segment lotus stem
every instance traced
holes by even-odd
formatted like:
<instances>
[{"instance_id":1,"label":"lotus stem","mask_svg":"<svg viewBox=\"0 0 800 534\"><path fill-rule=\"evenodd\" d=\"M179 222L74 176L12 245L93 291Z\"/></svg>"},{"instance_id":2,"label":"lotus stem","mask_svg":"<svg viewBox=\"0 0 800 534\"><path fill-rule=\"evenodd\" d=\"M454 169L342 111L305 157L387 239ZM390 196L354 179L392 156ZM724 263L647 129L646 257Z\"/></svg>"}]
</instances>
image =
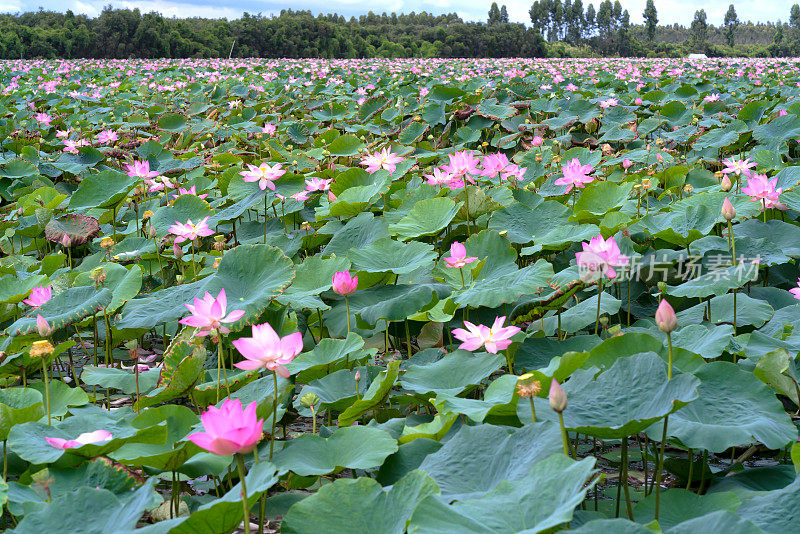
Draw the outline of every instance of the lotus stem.
<instances>
[{"instance_id":1,"label":"lotus stem","mask_svg":"<svg viewBox=\"0 0 800 534\"><path fill-rule=\"evenodd\" d=\"M459 268L462 284L462 289L464 289L466 288L465 279L463 271L463 267Z\"/></svg>"},{"instance_id":2,"label":"lotus stem","mask_svg":"<svg viewBox=\"0 0 800 534\"><path fill-rule=\"evenodd\" d=\"M277 372L273 369L273 383L274 387L273 398L273 410L272 427L270 435L270 450L269 459L273 458L275 432L277 417L278 388L277 379Z\"/></svg>"},{"instance_id":3,"label":"lotus stem","mask_svg":"<svg viewBox=\"0 0 800 534\"><path fill-rule=\"evenodd\" d=\"M566 430L564 425L563 414L562 412L559 412L559 422L561 430L563 447L563 451L566 457L570 458L568 438Z\"/></svg>"},{"instance_id":4,"label":"lotus stem","mask_svg":"<svg viewBox=\"0 0 800 534\"><path fill-rule=\"evenodd\" d=\"M217 373L216 396L216 402L219 403L220 401L220 384L221 380L222 358L222 337L223 336L219 335L218 349L217 366Z\"/></svg>"},{"instance_id":5,"label":"lotus stem","mask_svg":"<svg viewBox=\"0 0 800 534\"><path fill-rule=\"evenodd\" d=\"M410 332L408 319L406 319L405 322L405 330L407 346L408 357L409 359L412 355L412 348Z\"/></svg>"},{"instance_id":6,"label":"lotus stem","mask_svg":"<svg viewBox=\"0 0 800 534\"><path fill-rule=\"evenodd\" d=\"M243 507L243 521L245 534L250 534L249 509L246 485L246 474L244 460L240 453L235 455L238 468L242 488L241 492Z\"/></svg>"},{"instance_id":7,"label":"lotus stem","mask_svg":"<svg viewBox=\"0 0 800 534\"><path fill-rule=\"evenodd\" d=\"M42 359L43 378L45 387L46 407L47 411L48 425L51 425L51 409L50 402L49 385L47 369L47 358L45 354Z\"/></svg>"},{"instance_id":8,"label":"lotus stem","mask_svg":"<svg viewBox=\"0 0 800 534\"><path fill-rule=\"evenodd\" d=\"M7 440L3 440L3 482L7 481Z\"/></svg>"},{"instance_id":9,"label":"lotus stem","mask_svg":"<svg viewBox=\"0 0 800 534\"><path fill-rule=\"evenodd\" d=\"M601 306L601 297L603 290L603 283L601 278L598 282L598 292L597 309L596 316L595 335L598 335Z\"/></svg>"},{"instance_id":10,"label":"lotus stem","mask_svg":"<svg viewBox=\"0 0 800 534\"><path fill-rule=\"evenodd\" d=\"M686 489L688 492L690 489L693 476L693 449L690 448L688 451L689 467L688 479Z\"/></svg>"},{"instance_id":11,"label":"lotus stem","mask_svg":"<svg viewBox=\"0 0 800 534\"><path fill-rule=\"evenodd\" d=\"M659 516L660 494L660 481L663 465L665 450L665 445L667 437L668 415L664 419L664 423L662 433L657 469L654 480L656 496L655 499L655 508L654 517L657 522Z\"/></svg>"},{"instance_id":12,"label":"lotus stem","mask_svg":"<svg viewBox=\"0 0 800 534\"><path fill-rule=\"evenodd\" d=\"M634 520L628 484L628 438L627 436L622 439L621 461L621 481L625 497L626 507L626 511L629 518L632 522Z\"/></svg>"},{"instance_id":13,"label":"lotus stem","mask_svg":"<svg viewBox=\"0 0 800 534\"><path fill-rule=\"evenodd\" d=\"M470 234L470 207L469 200L468 185L465 179L465 186L464 184L465 194L465 201L466 215L467 233Z\"/></svg>"},{"instance_id":14,"label":"lotus stem","mask_svg":"<svg viewBox=\"0 0 800 534\"><path fill-rule=\"evenodd\" d=\"M345 295L346 309L347 332L348 334L351 332L350 319L350 314L349 301L348 296Z\"/></svg>"},{"instance_id":15,"label":"lotus stem","mask_svg":"<svg viewBox=\"0 0 800 534\"><path fill-rule=\"evenodd\" d=\"M668 349L668 380L671 380L672 376L673 364L673 352L671 340L671 333L667 331Z\"/></svg>"},{"instance_id":16,"label":"lotus stem","mask_svg":"<svg viewBox=\"0 0 800 534\"><path fill-rule=\"evenodd\" d=\"M514 374L513 363L513 361L510 355L510 353L509 349L505 349L504 353L509 374Z\"/></svg>"}]
</instances>

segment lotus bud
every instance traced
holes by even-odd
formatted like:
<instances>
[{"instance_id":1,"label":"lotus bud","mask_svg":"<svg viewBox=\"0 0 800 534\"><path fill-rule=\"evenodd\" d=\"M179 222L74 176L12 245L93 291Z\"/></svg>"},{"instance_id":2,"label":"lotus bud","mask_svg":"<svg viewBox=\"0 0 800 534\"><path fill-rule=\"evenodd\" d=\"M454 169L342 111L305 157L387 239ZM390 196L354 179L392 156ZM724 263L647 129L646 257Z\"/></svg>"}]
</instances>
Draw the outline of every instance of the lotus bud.
<instances>
[{"instance_id":1,"label":"lotus bud","mask_svg":"<svg viewBox=\"0 0 800 534\"><path fill-rule=\"evenodd\" d=\"M312 392L310 392L305 394L300 398L300 402L302 406L309 409L319 403L320 399L318 395Z\"/></svg>"},{"instance_id":2,"label":"lotus bud","mask_svg":"<svg viewBox=\"0 0 800 534\"><path fill-rule=\"evenodd\" d=\"M71 241L68 235L66 234L65 234L60 241L61 246L66 248L71 246Z\"/></svg>"},{"instance_id":3,"label":"lotus bud","mask_svg":"<svg viewBox=\"0 0 800 534\"><path fill-rule=\"evenodd\" d=\"M626 172L633 164L633 162L627 158L622 161L622 165Z\"/></svg>"},{"instance_id":4,"label":"lotus bud","mask_svg":"<svg viewBox=\"0 0 800 534\"><path fill-rule=\"evenodd\" d=\"M536 147L540 147L543 145L544 141L542 137L537 135L536 137L535 135L532 141L532 145Z\"/></svg>"},{"instance_id":5,"label":"lotus bud","mask_svg":"<svg viewBox=\"0 0 800 534\"><path fill-rule=\"evenodd\" d=\"M669 334L677 328L677 318L673 308L672 307L665 298L662 298L655 315L656 323L661 331Z\"/></svg>"},{"instance_id":6,"label":"lotus bud","mask_svg":"<svg viewBox=\"0 0 800 534\"><path fill-rule=\"evenodd\" d=\"M182 248L180 247L178 243L174 243L173 246L173 252L174 256L178 259L182 258L183 254Z\"/></svg>"},{"instance_id":7,"label":"lotus bud","mask_svg":"<svg viewBox=\"0 0 800 534\"><path fill-rule=\"evenodd\" d=\"M552 409L561 414L567 407L567 396L565 392L554 377L551 384L549 394L549 402Z\"/></svg>"},{"instance_id":8,"label":"lotus bud","mask_svg":"<svg viewBox=\"0 0 800 534\"><path fill-rule=\"evenodd\" d=\"M360 370L356 370L356 372L354 378L356 382L359 382L361 378L361 375Z\"/></svg>"},{"instance_id":9,"label":"lotus bud","mask_svg":"<svg viewBox=\"0 0 800 534\"><path fill-rule=\"evenodd\" d=\"M337 196L331 191L328 191L328 198L329 202L334 202L337 200Z\"/></svg>"},{"instance_id":10,"label":"lotus bud","mask_svg":"<svg viewBox=\"0 0 800 534\"><path fill-rule=\"evenodd\" d=\"M38 314L36 322L37 326L37 330L40 336L44 338L48 337L52 334L52 330L49 324L42 315Z\"/></svg>"},{"instance_id":11,"label":"lotus bud","mask_svg":"<svg viewBox=\"0 0 800 534\"><path fill-rule=\"evenodd\" d=\"M728 221L730 221L734 219L736 215L736 211L732 204L726 196L723 204L721 212L723 217Z\"/></svg>"},{"instance_id":12,"label":"lotus bud","mask_svg":"<svg viewBox=\"0 0 800 534\"><path fill-rule=\"evenodd\" d=\"M637 105L641 105L643 101L640 97L637 97L634 102Z\"/></svg>"},{"instance_id":13,"label":"lotus bud","mask_svg":"<svg viewBox=\"0 0 800 534\"><path fill-rule=\"evenodd\" d=\"M731 190L732 186L732 184L730 179L726 174L722 179L720 186L720 188L723 192L727 192Z\"/></svg>"},{"instance_id":14,"label":"lotus bud","mask_svg":"<svg viewBox=\"0 0 800 534\"><path fill-rule=\"evenodd\" d=\"M657 154L656 158L658 162L658 163L663 164L664 160L663 156L659 153L660 154Z\"/></svg>"}]
</instances>

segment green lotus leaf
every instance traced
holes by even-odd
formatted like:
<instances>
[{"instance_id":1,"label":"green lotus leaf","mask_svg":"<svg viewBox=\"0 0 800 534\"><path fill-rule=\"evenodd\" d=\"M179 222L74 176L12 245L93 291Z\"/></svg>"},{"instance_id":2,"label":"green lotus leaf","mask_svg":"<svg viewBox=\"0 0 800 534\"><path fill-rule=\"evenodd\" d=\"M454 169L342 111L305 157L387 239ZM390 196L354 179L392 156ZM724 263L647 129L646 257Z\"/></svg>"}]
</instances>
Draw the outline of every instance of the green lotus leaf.
<instances>
[{"instance_id":1,"label":"green lotus leaf","mask_svg":"<svg viewBox=\"0 0 800 534\"><path fill-rule=\"evenodd\" d=\"M434 479L441 490L442 498L449 502L454 500L461 501L482 496L504 481L512 481L525 478L533 465L561 451L560 432L559 427L548 422L527 425L518 429L489 425L463 426L437 451L425 457L419 467Z\"/></svg>"},{"instance_id":2,"label":"green lotus leaf","mask_svg":"<svg viewBox=\"0 0 800 534\"><path fill-rule=\"evenodd\" d=\"M272 460L274 464L301 476L322 475L333 472L340 468L365 469L380 466L387 457L398 450L397 441L385 431L364 426L353 426L338 429L330 438L324 438L317 435L305 434L288 442L280 452L276 453Z\"/></svg>"},{"instance_id":3,"label":"green lotus leaf","mask_svg":"<svg viewBox=\"0 0 800 534\"><path fill-rule=\"evenodd\" d=\"M723 492L705 495L701 495L679 488L673 488L660 494L660 507L658 519L659 524L665 531L689 519L698 518L717 511L735 511L742 502L734 493ZM636 504L633 509L634 517L638 522L647 524L654 518L655 510L655 495L653 494Z\"/></svg>"},{"instance_id":4,"label":"green lotus leaf","mask_svg":"<svg viewBox=\"0 0 800 534\"><path fill-rule=\"evenodd\" d=\"M392 272L396 274L408 274L419 268L432 263L437 256L431 245L415 241L404 243L384 238L373 242L368 246L362 249L356 249L348 251L348 257L353 264L354 269L370 272Z\"/></svg>"},{"instance_id":5,"label":"green lotus leaf","mask_svg":"<svg viewBox=\"0 0 800 534\"><path fill-rule=\"evenodd\" d=\"M20 318L7 328L8 334L12 336L26 335L37 332L36 321L39 314L48 322L53 332L74 324L85 318L93 315L106 307L111 303L113 296L112 291L106 288L97 289L91 285L81 287L73 287L55 295L41 306L30 311L28 316Z\"/></svg>"},{"instance_id":6,"label":"green lotus leaf","mask_svg":"<svg viewBox=\"0 0 800 534\"><path fill-rule=\"evenodd\" d=\"M117 324L117 328L150 328L159 324L174 321L187 314L184 303L192 303L194 298L202 298L205 292L210 292L215 298L221 289L225 289L228 303L227 312L238 309L244 310L246 315L228 327L233 330L240 329L258 318L269 305L270 299L284 291L294 277L294 269L291 262L279 249L265 245L241 245L224 254L216 273L204 279L188 284L175 286L154 292L145 297L128 301L123 308L122 317Z\"/></svg>"},{"instance_id":7,"label":"green lotus leaf","mask_svg":"<svg viewBox=\"0 0 800 534\"><path fill-rule=\"evenodd\" d=\"M421 500L430 495L435 495L439 492L437 486L423 471L415 470L396 482L388 491L384 491L378 483L370 478L339 479L291 507L285 516L281 528L288 534L299 534L314 531L322 524L333 532L348 532L356 525L365 532L377 534L392 534L403 531L414 510Z\"/></svg>"},{"instance_id":8,"label":"green lotus leaf","mask_svg":"<svg viewBox=\"0 0 800 534\"><path fill-rule=\"evenodd\" d=\"M109 490L83 486L72 492L65 493L44 506L26 515L12 532L16 534L31 534L49 531L82 532L89 534L103 534L109 532L118 532L133 531L142 515L152 502L154 495L155 478L151 478L135 491L126 494L116 495Z\"/></svg>"},{"instance_id":9,"label":"green lotus leaf","mask_svg":"<svg viewBox=\"0 0 800 534\"><path fill-rule=\"evenodd\" d=\"M475 354L462 350L457 350L428 365L409 365L400 381L402 387L418 393L442 393L456 395L475 385L480 384L482 380L496 371L504 364L504 358L498 354L481 353Z\"/></svg>"},{"instance_id":10,"label":"green lotus leaf","mask_svg":"<svg viewBox=\"0 0 800 534\"><path fill-rule=\"evenodd\" d=\"M664 417L698 398L697 389L701 381L690 374L680 374L667 381L667 366L661 357L652 352L647 352L617 359L611 367L598 375L596 368L576 371L563 386L569 400L568 408L563 412L564 424L568 429L603 439L618 439L639 433ZM557 420L555 414L549 407L548 400L536 397L534 401L537 417L548 420ZM531 421L530 407L520 402L517 407L518 416L522 422Z\"/></svg>"},{"instance_id":11,"label":"green lotus leaf","mask_svg":"<svg viewBox=\"0 0 800 534\"><path fill-rule=\"evenodd\" d=\"M69 209L76 211L85 210L93 208L109 208L120 202L134 186L139 179L118 171L110 170L105 170L98 173L85 176L77 190L69 198Z\"/></svg>"},{"instance_id":12,"label":"green lotus leaf","mask_svg":"<svg viewBox=\"0 0 800 534\"><path fill-rule=\"evenodd\" d=\"M409 530L421 534L438 534L466 532L485 534L502 534L513 532L540 533L571 521L574 509L583 499L586 492L593 484L586 484L594 471L594 458L587 458L577 463L561 455L554 455L533 465L525 476L511 481L503 481L484 495L459 501L449 505L437 496L429 496L418 505L410 521Z\"/></svg>"},{"instance_id":13,"label":"green lotus leaf","mask_svg":"<svg viewBox=\"0 0 800 534\"><path fill-rule=\"evenodd\" d=\"M42 395L37 390L29 388L15 388L0 389L0 441L5 441L8 437L9 431L16 425L31 421L36 421L42 418L45 414L44 403Z\"/></svg>"}]
</instances>

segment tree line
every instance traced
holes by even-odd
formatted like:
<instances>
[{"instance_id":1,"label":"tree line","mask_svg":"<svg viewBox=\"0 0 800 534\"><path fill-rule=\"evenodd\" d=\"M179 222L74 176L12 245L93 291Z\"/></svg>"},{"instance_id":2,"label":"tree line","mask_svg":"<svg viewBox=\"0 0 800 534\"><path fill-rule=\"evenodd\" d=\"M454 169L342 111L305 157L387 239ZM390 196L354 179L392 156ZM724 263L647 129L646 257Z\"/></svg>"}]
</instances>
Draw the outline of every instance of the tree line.
<instances>
[{"instance_id":1,"label":"tree line","mask_svg":"<svg viewBox=\"0 0 800 534\"><path fill-rule=\"evenodd\" d=\"M690 26L660 25L654 0L647 0L641 25L631 24L629 10L623 9L620 1L603 0L598 6L582 0L535 0L529 9L530 25L511 23L506 5L491 4L486 22L466 22L455 13L436 15L425 12L404 14L370 13L348 19L338 14L314 15L309 11L282 10L276 17L245 13L235 20L200 18L167 18L155 12L142 13L137 9L116 9L107 5L96 18L68 12L40 11L0 15L0 59L61 58L182 58L269 57L273 58L462 57L629 56L683 56L694 51L716 56L800 56L800 7L796 4L789 9L788 22L753 23L740 21L732 4L721 23L715 26L702 9L697 11Z\"/></svg>"},{"instance_id":2,"label":"tree line","mask_svg":"<svg viewBox=\"0 0 800 534\"><path fill-rule=\"evenodd\" d=\"M631 25L629 11L622 8L620 1L603 0L597 9L589 2L584 10L582 0L535 0L528 12L532 25L547 41L551 52L559 50L574 54L576 48L585 48L585 54L633 56L668 56L679 57L694 52L717 56L795 56L800 54L800 5L794 4L788 12L788 23L776 22L759 23L741 22L732 3L718 26L714 25L703 9L697 10L690 25L686 27L678 24L660 25L654 0L647 0L641 25Z\"/></svg>"}]
</instances>

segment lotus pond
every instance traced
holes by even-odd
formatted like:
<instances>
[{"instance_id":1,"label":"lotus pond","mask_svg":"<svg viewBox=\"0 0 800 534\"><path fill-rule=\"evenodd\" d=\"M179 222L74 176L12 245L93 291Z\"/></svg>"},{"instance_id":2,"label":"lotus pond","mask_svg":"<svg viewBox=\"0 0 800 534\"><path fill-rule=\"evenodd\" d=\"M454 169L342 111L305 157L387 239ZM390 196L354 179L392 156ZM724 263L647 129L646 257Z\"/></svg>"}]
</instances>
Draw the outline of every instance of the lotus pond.
<instances>
[{"instance_id":1,"label":"lotus pond","mask_svg":"<svg viewBox=\"0 0 800 534\"><path fill-rule=\"evenodd\" d=\"M800 82L793 60L252 60L2 62L0 68L0 439L3 455L0 528L10 532L153 533L316 532L367 533L666 532L782 533L800 531L800 449L798 445L800 299Z\"/></svg>"}]
</instances>

